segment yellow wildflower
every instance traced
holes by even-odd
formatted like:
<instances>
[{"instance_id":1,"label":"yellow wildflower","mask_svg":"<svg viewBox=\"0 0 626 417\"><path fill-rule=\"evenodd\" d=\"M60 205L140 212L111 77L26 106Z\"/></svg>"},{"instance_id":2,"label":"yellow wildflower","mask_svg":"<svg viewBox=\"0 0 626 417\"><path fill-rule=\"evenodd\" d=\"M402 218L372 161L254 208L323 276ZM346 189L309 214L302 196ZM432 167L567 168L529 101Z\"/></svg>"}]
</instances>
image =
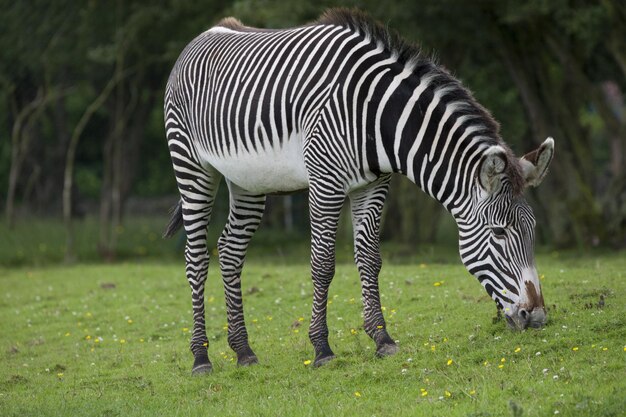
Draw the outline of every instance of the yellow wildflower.
<instances>
[{"instance_id":1,"label":"yellow wildflower","mask_svg":"<svg viewBox=\"0 0 626 417\"><path fill-rule=\"evenodd\" d=\"M359 398L361 397L361 393L357 391L354 393L355 397Z\"/></svg>"},{"instance_id":2,"label":"yellow wildflower","mask_svg":"<svg viewBox=\"0 0 626 417\"><path fill-rule=\"evenodd\" d=\"M377 325L377 329L383 329L383 326L381 325Z\"/></svg>"},{"instance_id":3,"label":"yellow wildflower","mask_svg":"<svg viewBox=\"0 0 626 417\"><path fill-rule=\"evenodd\" d=\"M357 334L357 330L353 328L350 330L350 331L352 335L356 335Z\"/></svg>"},{"instance_id":4,"label":"yellow wildflower","mask_svg":"<svg viewBox=\"0 0 626 417\"><path fill-rule=\"evenodd\" d=\"M128 324L132 324L133 322L133 320L131 319L129 319L127 320Z\"/></svg>"},{"instance_id":5,"label":"yellow wildflower","mask_svg":"<svg viewBox=\"0 0 626 417\"><path fill-rule=\"evenodd\" d=\"M504 368L504 364L502 364L498 365L499 370L500 369L503 369Z\"/></svg>"},{"instance_id":6,"label":"yellow wildflower","mask_svg":"<svg viewBox=\"0 0 626 417\"><path fill-rule=\"evenodd\" d=\"M452 365L453 361L452 359L448 359L447 364L448 366Z\"/></svg>"},{"instance_id":7,"label":"yellow wildflower","mask_svg":"<svg viewBox=\"0 0 626 417\"><path fill-rule=\"evenodd\" d=\"M444 395L447 397L451 397L452 393L446 390L444 391Z\"/></svg>"},{"instance_id":8,"label":"yellow wildflower","mask_svg":"<svg viewBox=\"0 0 626 417\"><path fill-rule=\"evenodd\" d=\"M120 342L121 344L125 344L126 342L126 340L125 339L121 339Z\"/></svg>"},{"instance_id":9,"label":"yellow wildflower","mask_svg":"<svg viewBox=\"0 0 626 417\"><path fill-rule=\"evenodd\" d=\"M437 287L441 286L441 282L438 281L433 284L436 288Z\"/></svg>"},{"instance_id":10,"label":"yellow wildflower","mask_svg":"<svg viewBox=\"0 0 626 417\"><path fill-rule=\"evenodd\" d=\"M306 366L307 366L311 364L311 360L306 360L302 363Z\"/></svg>"},{"instance_id":11,"label":"yellow wildflower","mask_svg":"<svg viewBox=\"0 0 626 417\"><path fill-rule=\"evenodd\" d=\"M57 373L57 377L60 378L62 378L64 375L64 373Z\"/></svg>"},{"instance_id":12,"label":"yellow wildflower","mask_svg":"<svg viewBox=\"0 0 626 417\"><path fill-rule=\"evenodd\" d=\"M299 322L303 322L304 320L304 318L303 317L299 317L298 320Z\"/></svg>"},{"instance_id":13,"label":"yellow wildflower","mask_svg":"<svg viewBox=\"0 0 626 417\"><path fill-rule=\"evenodd\" d=\"M580 349L576 346L572 348L573 351L577 351Z\"/></svg>"},{"instance_id":14,"label":"yellow wildflower","mask_svg":"<svg viewBox=\"0 0 626 417\"><path fill-rule=\"evenodd\" d=\"M502 363L506 362L506 360L503 356L500 361Z\"/></svg>"},{"instance_id":15,"label":"yellow wildflower","mask_svg":"<svg viewBox=\"0 0 626 417\"><path fill-rule=\"evenodd\" d=\"M472 390L469 391L469 395L475 395L476 393L476 391L472 389Z\"/></svg>"},{"instance_id":16,"label":"yellow wildflower","mask_svg":"<svg viewBox=\"0 0 626 417\"><path fill-rule=\"evenodd\" d=\"M189 331L189 329L185 327L181 329L183 330L182 331L185 333Z\"/></svg>"},{"instance_id":17,"label":"yellow wildflower","mask_svg":"<svg viewBox=\"0 0 626 417\"><path fill-rule=\"evenodd\" d=\"M521 350L521 348L519 347L515 347L517 348L513 351L516 353L520 352Z\"/></svg>"},{"instance_id":18,"label":"yellow wildflower","mask_svg":"<svg viewBox=\"0 0 626 417\"><path fill-rule=\"evenodd\" d=\"M422 388L420 389L421 393L421 397L422 396L424 397L428 395L428 391L426 389Z\"/></svg>"}]
</instances>

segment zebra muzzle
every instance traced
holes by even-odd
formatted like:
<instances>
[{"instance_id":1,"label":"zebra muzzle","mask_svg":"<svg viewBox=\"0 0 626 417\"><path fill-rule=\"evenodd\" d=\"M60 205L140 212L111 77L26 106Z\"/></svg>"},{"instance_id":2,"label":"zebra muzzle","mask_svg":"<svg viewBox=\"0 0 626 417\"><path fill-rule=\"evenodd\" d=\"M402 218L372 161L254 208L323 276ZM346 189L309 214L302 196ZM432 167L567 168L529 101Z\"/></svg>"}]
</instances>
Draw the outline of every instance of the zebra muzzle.
<instances>
[{"instance_id":1,"label":"zebra muzzle","mask_svg":"<svg viewBox=\"0 0 626 417\"><path fill-rule=\"evenodd\" d=\"M541 328L546 324L547 316L544 307L537 307L531 310L522 307L512 314L510 315L505 315L509 327L515 330L523 330L529 327L534 328Z\"/></svg>"}]
</instances>

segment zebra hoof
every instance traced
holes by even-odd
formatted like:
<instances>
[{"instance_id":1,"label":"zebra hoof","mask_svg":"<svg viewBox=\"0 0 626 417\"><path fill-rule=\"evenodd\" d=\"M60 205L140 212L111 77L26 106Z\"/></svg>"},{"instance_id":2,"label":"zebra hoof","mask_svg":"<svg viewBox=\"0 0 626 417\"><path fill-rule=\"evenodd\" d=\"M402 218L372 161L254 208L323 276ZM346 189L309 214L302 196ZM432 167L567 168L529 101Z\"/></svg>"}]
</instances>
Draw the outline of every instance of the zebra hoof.
<instances>
[{"instance_id":1,"label":"zebra hoof","mask_svg":"<svg viewBox=\"0 0 626 417\"><path fill-rule=\"evenodd\" d=\"M381 358L383 357L390 356L395 354L399 351L399 347L394 343L395 344L383 344L378 347L376 352L376 356Z\"/></svg>"},{"instance_id":2,"label":"zebra hoof","mask_svg":"<svg viewBox=\"0 0 626 417\"><path fill-rule=\"evenodd\" d=\"M258 359L254 354L252 355L239 357L237 363L238 366L243 367L258 364Z\"/></svg>"},{"instance_id":3,"label":"zebra hoof","mask_svg":"<svg viewBox=\"0 0 626 417\"><path fill-rule=\"evenodd\" d=\"M212 372L212 365L210 361L206 352L196 354L194 359L194 363L192 369L192 375L201 375L208 374Z\"/></svg>"},{"instance_id":4,"label":"zebra hoof","mask_svg":"<svg viewBox=\"0 0 626 417\"><path fill-rule=\"evenodd\" d=\"M253 365L258 363L258 360L255 354L249 346L242 347L237 353L237 366L248 366Z\"/></svg>"},{"instance_id":5,"label":"zebra hoof","mask_svg":"<svg viewBox=\"0 0 626 417\"><path fill-rule=\"evenodd\" d=\"M326 355L316 357L313 363L313 367L317 368L322 366L333 360L335 357L335 355L331 353Z\"/></svg>"},{"instance_id":6,"label":"zebra hoof","mask_svg":"<svg viewBox=\"0 0 626 417\"><path fill-rule=\"evenodd\" d=\"M199 376L209 374L212 372L212 364L210 363L205 363L195 366L192 370L192 375L195 376Z\"/></svg>"}]
</instances>

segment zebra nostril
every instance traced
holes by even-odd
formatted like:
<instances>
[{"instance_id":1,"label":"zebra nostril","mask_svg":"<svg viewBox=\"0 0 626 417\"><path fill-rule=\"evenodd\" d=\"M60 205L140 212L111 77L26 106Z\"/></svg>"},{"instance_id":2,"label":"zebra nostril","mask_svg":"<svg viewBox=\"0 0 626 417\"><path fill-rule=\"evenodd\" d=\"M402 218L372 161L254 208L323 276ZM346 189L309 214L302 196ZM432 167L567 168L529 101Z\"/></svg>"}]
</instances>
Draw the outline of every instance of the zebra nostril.
<instances>
[{"instance_id":1,"label":"zebra nostril","mask_svg":"<svg viewBox=\"0 0 626 417\"><path fill-rule=\"evenodd\" d=\"M530 315L528 311L527 310L522 308L523 309L520 309L518 313L521 319L526 320L528 319Z\"/></svg>"},{"instance_id":2,"label":"zebra nostril","mask_svg":"<svg viewBox=\"0 0 626 417\"><path fill-rule=\"evenodd\" d=\"M519 324L522 329L523 329L527 328L530 321L531 315L529 311L523 308L521 308L518 312L519 319Z\"/></svg>"}]
</instances>

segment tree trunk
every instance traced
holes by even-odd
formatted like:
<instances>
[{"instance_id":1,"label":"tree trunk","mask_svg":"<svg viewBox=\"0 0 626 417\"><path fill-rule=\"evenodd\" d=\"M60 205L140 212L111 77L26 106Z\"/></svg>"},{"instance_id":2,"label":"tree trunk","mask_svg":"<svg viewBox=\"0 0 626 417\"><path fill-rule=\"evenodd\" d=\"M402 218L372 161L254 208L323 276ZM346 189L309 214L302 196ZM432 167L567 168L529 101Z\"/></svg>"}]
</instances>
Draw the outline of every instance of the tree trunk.
<instances>
[{"instance_id":1,"label":"tree trunk","mask_svg":"<svg viewBox=\"0 0 626 417\"><path fill-rule=\"evenodd\" d=\"M285 195L283 198L283 226L286 233L290 234L294 231L293 210L293 195Z\"/></svg>"},{"instance_id":2,"label":"tree trunk","mask_svg":"<svg viewBox=\"0 0 626 417\"><path fill-rule=\"evenodd\" d=\"M96 98L87 108L81 117L74 129L68 145L65 163L63 189L63 216L66 233L66 239L65 258L66 262L73 262L76 258L74 243L72 208L73 177L76 152L80 138L87 124L93 115L104 103L118 81L117 77L112 77L104 88Z\"/></svg>"},{"instance_id":3,"label":"tree trunk","mask_svg":"<svg viewBox=\"0 0 626 417\"><path fill-rule=\"evenodd\" d=\"M103 259L111 260L111 255L108 250L110 239L110 234L111 230L109 226L111 214L111 200L112 176L113 171L110 165L112 160L113 148L113 135L116 133L114 128L109 133L103 145L103 173L100 197L99 220L99 230L98 251Z\"/></svg>"},{"instance_id":4,"label":"tree trunk","mask_svg":"<svg viewBox=\"0 0 626 417\"><path fill-rule=\"evenodd\" d=\"M136 76L128 83L119 85L116 91L116 98L111 112L114 116L113 129L106 142L103 157L103 184L100 205L100 230L99 249L102 256L111 261L115 256L118 236L121 230L125 202L131 190L138 157L138 151L154 96L150 96L139 106L142 81L141 76ZM121 57L118 65L121 69ZM127 99L127 91L131 92Z\"/></svg>"},{"instance_id":5,"label":"tree trunk","mask_svg":"<svg viewBox=\"0 0 626 417\"><path fill-rule=\"evenodd\" d=\"M11 138L12 147L11 152L11 164L9 174L9 178L5 211L7 226L10 230L14 227L15 217L15 200L18 180L20 176L22 165L31 140L30 127L35 121L36 117L40 112L38 110L44 106L48 99L44 93L43 89L39 88L35 98L20 110L15 119L13 126Z\"/></svg>"}]
</instances>

